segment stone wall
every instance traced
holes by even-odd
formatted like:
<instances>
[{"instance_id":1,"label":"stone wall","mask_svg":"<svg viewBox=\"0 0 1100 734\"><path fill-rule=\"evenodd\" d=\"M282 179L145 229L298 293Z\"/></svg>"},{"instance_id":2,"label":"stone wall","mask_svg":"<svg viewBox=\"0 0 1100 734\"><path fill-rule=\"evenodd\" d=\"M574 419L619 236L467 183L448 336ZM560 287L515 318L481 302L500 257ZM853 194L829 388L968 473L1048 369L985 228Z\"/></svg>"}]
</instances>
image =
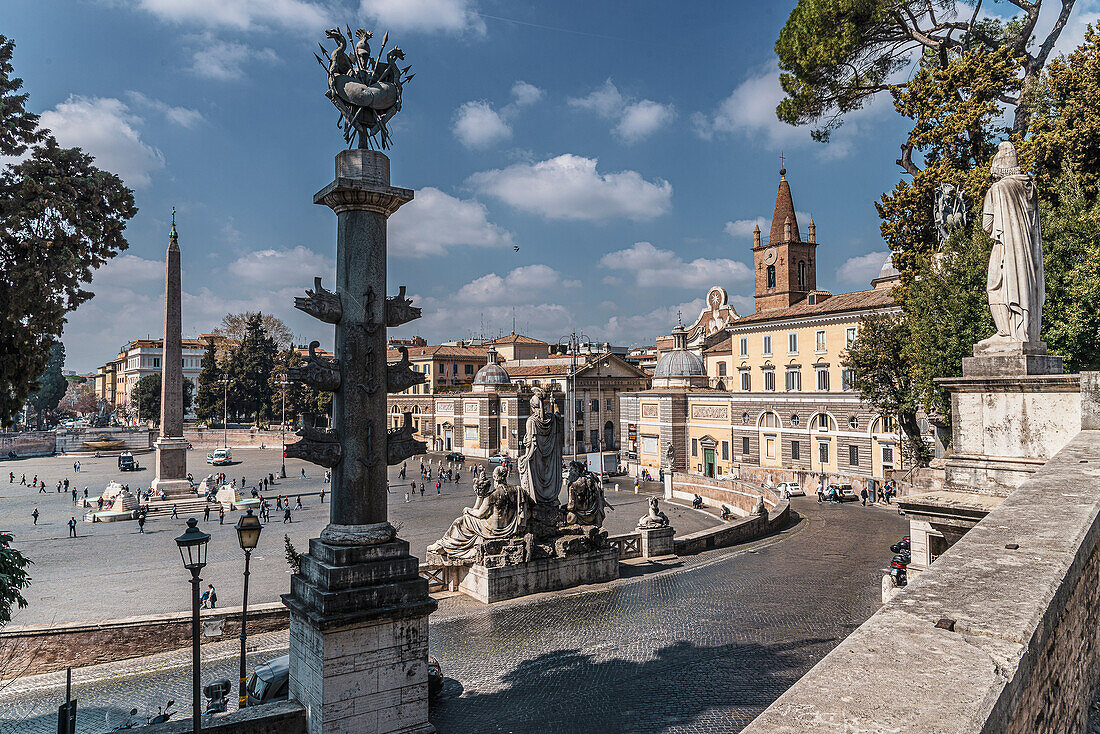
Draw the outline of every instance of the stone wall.
<instances>
[{"instance_id":1,"label":"stone wall","mask_svg":"<svg viewBox=\"0 0 1100 734\"><path fill-rule=\"evenodd\" d=\"M262 442L268 449L273 449L275 458L279 458L278 454L281 444L279 430L241 429L230 429L226 431L217 428L189 427L184 429L184 438L190 442L195 450L207 451L222 447L224 438L230 448L259 448ZM289 429L283 435L288 445L299 440L295 432Z\"/></svg>"},{"instance_id":2,"label":"stone wall","mask_svg":"<svg viewBox=\"0 0 1100 734\"><path fill-rule=\"evenodd\" d=\"M68 666L77 667L143 656L168 650L188 647L191 643L191 612L176 613L55 625L7 626L0 633L0 657L6 660L12 655L10 669L21 670L26 675L63 670ZM289 623L288 609L280 602L250 606L248 617L248 634L254 634L286 629ZM239 635L240 606L201 611L201 620L208 631L222 621L221 635L201 638L203 643L223 641Z\"/></svg>"},{"instance_id":3,"label":"stone wall","mask_svg":"<svg viewBox=\"0 0 1100 734\"><path fill-rule=\"evenodd\" d=\"M676 555L689 555L717 548L727 547L760 538L782 529L790 522L789 500L781 500L775 507L770 509L767 516L754 515L682 536L675 537L674 547Z\"/></svg>"},{"instance_id":4,"label":"stone wall","mask_svg":"<svg viewBox=\"0 0 1100 734\"><path fill-rule=\"evenodd\" d=\"M0 433L0 459L7 459L10 452L19 457L40 456L53 454L56 449L56 434L52 431L39 431L37 432L13 433Z\"/></svg>"},{"instance_id":5,"label":"stone wall","mask_svg":"<svg viewBox=\"0 0 1100 734\"><path fill-rule=\"evenodd\" d=\"M765 505L770 511L775 508L781 499L775 491L761 486L752 486L739 481L720 480L683 472L674 472L672 483L673 497L690 501L696 493L703 497L705 505L715 507L719 504L725 504L742 516L747 516L753 511L759 498L763 496Z\"/></svg>"},{"instance_id":6,"label":"stone wall","mask_svg":"<svg viewBox=\"0 0 1100 734\"><path fill-rule=\"evenodd\" d=\"M1100 672L1100 550L1100 430L1084 430L1079 433L1028 481L1021 485L920 575L790 688L743 731L747 734L793 734L797 732L1000 732L1040 734L1083 731ZM871 682L890 681L890 693Z\"/></svg>"},{"instance_id":7,"label":"stone wall","mask_svg":"<svg viewBox=\"0 0 1100 734\"><path fill-rule=\"evenodd\" d=\"M207 734L306 734L306 708L296 701L291 700L271 703L211 716L204 716L201 723L202 731ZM189 710L183 710L181 717L163 724L142 726L139 730L144 734L185 734L194 731Z\"/></svg>"},{"instance_id":8,"label":"stone wall","mask_svg":"<svg viewBox=\"0 0 1100 734\"><path fill-rule=\"evenodd\" d=\"M56 451L65 453L90 454L97 450L84 446L85 442L103 438L111 440L123 441L124 445L116 449L102 450L103 454L116 454L122 450L137 451L150 451L158 431L145 427L136 428L118 427L108 428L60 429L56 430Z\"/></svg>"}]
</instances>

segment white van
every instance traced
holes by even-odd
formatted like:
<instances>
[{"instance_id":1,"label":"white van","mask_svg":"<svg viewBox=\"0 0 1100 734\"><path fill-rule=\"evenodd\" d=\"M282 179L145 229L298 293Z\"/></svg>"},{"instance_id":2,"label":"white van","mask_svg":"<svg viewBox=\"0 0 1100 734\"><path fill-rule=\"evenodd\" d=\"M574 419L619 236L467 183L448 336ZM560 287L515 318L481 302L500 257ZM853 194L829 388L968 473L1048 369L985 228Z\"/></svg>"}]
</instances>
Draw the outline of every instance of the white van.
<instances>
[{"instance_id":1,"label":"white van","mask_svg":"<svg viewBox=\"0 0 1100 734\"><path fill-rule=\"evenodd\" d=\"M210 453L207 453L206 462L213 465L226 465L232 463L232 457L231 450L227 448L219 448Z\"/></svg>"}]
</instances>

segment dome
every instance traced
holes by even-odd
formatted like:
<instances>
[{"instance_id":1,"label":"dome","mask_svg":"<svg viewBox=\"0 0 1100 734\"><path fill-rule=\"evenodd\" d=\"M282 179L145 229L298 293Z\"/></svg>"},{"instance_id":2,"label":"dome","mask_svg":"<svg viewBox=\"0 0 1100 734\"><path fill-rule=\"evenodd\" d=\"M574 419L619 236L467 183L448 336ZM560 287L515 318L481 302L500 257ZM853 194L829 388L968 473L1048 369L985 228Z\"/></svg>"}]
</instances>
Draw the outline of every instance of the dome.
<instances>
[{"instance_id":1,"label":"dome","mask_svg":"<svg viewBox=\"0 0 1100 734\"><path fill-rule=\"evenodd\" d=\"M487 392L492 391L494 387L499 385L510 384L510 378L506 370L496 362L496 349L489 348L488 361L476 374L473 381L472 391L479 392Z\"/></svg>"},{"instance_id":2,"label":"dome","mask_svg":"<svg viewBox=\"0 0 1100 734\"><path fill-rule=\"evenodd\" d=\"M654 372L654 378L688 377L706 376L705 368L701 359L692 352L684 350L673 350L665 354L659 359Z\"/></svg>"}]
</instances>

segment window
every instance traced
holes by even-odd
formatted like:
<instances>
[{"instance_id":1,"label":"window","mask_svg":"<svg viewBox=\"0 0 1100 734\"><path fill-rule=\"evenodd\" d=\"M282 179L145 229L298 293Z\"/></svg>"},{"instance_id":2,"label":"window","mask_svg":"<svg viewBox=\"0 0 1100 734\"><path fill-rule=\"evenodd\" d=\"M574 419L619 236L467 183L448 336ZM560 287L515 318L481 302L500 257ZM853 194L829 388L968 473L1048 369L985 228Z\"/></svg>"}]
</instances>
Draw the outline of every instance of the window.
<instances>
[{"instance_id":1,"label":"window","mask_svg":"<svg viewBox=\"0 0 1100 734\"><path fill-rule=\"evenodd\" d=\"M579 416L583 411L583 401L578 398L575 402L575 411ZM537 387L537 380L535 384Z\"/></svg>"},{"instance_id":2,"label":"window","mask_svg":"<svg viewBox=\"0 0 1100 734\"><path fill-rule=\"evenodd\" d=\"M818 443L819 457L820 463L824 465L829 463L830 452L829 449L830 444L826 441L821 441Z\"/></svg>"},{"instance_id":3,"label":"window","mask_svg":"<svg viewBox=\"0 0 1100 734\"><path fill-rule=\"evenodd\" d=\"M791 447L791 456L792 460L800 460L800 442L796 440L792 442Z\"/></svg>"},{"instance_id":4,"label":"window","mask_svg":"<svg viewBox=\"0 0 1100 734\"><path fill-rule=\"evenodd\" d=\"M857 327L848 327L846 330L846 348L850 349L852 345L855 341L857 336Z\"/></svg>"},{"instance_id":5,"label":"window","mask_svg":"<svg viewBox=\"0 0 1100 734\"><path fill-rule=\"evenodd\" d=\"M776 270L774 265L768 265L766 271L766 287L770 289L776 287Z\"/></svg>"},{"instance_id":6,"label":"window","mask_svg":"<svg viewBox=\"0 0 1100 734\"><path fill-rule=\"evenodd\" d=\"M160 366L160 358L153 358L153 367L155 368L159 368Z\"/></svg>"},{"instance_id":7,"label":"window","mask_svg":"<svg viewBox=\"0 0 1100 734\"><path fill-rule=\"evenodd\" d=\"M801 391L801 374L799 370L795 369L788 369L785 373L785 389L789 391Z\"/></svg>"},{"instance_id":8,"label":"window","mask_svg":"<svg viewBox=\"0 0 1100 734\"><path fill-rule=\"evenodd\" d=\"M718 363L718 376L726 376L727 372L727 365L724 361Z\"/></svg>"},{"instance_id":9,"label":"window","mask_svg":"<svg viewBox=\"0 0 1100 734\"><path fill-rule=\"evenodd\" d=\"M797 276L799 288L801 290L805 290L806 286L806 265L805 261L799 261L797 269Z\"/></svg>"},{"instance_id":10,"label":"window","mask_svg":"<svg viewBox=\"0 0 1100 734\"><path fill-rule=\"evenodd\" d=\"M846 391L851 390L853 386L855 377L854 371L849 369L844 369L842 372L842 389Z\"/></svg>"},{"instance_id":11,"label":"window","mask_svg":"<svg viewBox=\"0 0 1100 734\"><path fill-rule=\"evenodd\" d=\"M692 437L691 442L691 457L698 457L698 439Z\"/></svg>"},{"instance_id":12,"label":"window","mask_svg":"<svg viewBox=\"0 0 1100 734\"><path fill-rule=\"evenodd\" d=\"M594 447L598 446L600 438L598 429L590 429L590 445Z\"/></svg>"},{"instance_id":13,"label":"window","mask_svg":"<svg viewBox=\"0 0 1100 734\"><path fill-rule=\"evenodd\" d=\"M817 391L829 391L829 372L827 368L820 368L816 370Z\"/></svg>"},{"instance_id":14,"label":"window","mask_svg":"<svg viewBox=\"0 0 1100 734\"><path fill-rule=\"evenodd\" d=\"M811 420L810 429L817 429L822 431L826 431L830 429L830 423L829 416L824 413L819 413Z\"/></svg>"},{"instance_id":15,"label":"window","mask_svg":"<svg viewBox=\"0 0 1100 734\"><path fill-rule=\"evenodd\" d=\"M775 391L775 373L773 369L768 369L763 372L764 378L764 390L769 391Z\"/></svg>"},{"instance_id":16,"label":"window","mask_svg":"<svg viewBox=\"0 0 1100 734\"><path fill-rule=\"evenodd\" d=\"M750 419L750 415L747 411L742 413L742 421L743 423L748 424Z\"/></svg>"},{"instance_id":17,"label":"window","mask_svg":"<svg viewBox=\"0 0 1100 734\"><path fill-rule=\"evenodd\" d=\"M762 340L762 347L764 355L772 355L772 339L771 335L763 335Z\"/></svg>"},{"instance_id":18,"label":"window","mask_svg":"<svg viewBox=\"0 0 1100 734\"><path fill-rule=\"evenodd\" d=\"M797 332L793 332L788 334L788 354L797 354L798 350L798 336Z\"/></svg>"},{"instance_id":19,"label":"window","mask_svg":"<svg viewBox=\"0 0 1100 734\"><path fill-rule=\"evenodd\" d=\"M426 374L430 374L430 364L427 363L423 365L423 372Z\"/></svg>"},{"instance_id":20,"label":"window","mask_svg":"<svg viewBox=\"0 0 1100 734\"><path fill-rule=\"evenodd\" d=\"M859 451L857 445L849 445L849 464L852 466L859 466Z\"/></svg>"},{"instance_id":21,"label":"window","mask_svg":"<svg viewBox=\"0 0 1100 734\"><path fill-rule=\"evenodd\" d=\"M882 446L882 460L884 469L891 468L894 462L894 450L892 446Z\"/></svg>"},{"instance_id":22,"label":"window","mask_svg":"<svg viewBox=\"0 0 1100 734\"><path fill-rule=\"evenodd\" d=\"M771 459L776 458L775 453L775 448L776 438L772 436L768 436L765 440L765 452L766 458Z\"/></svg>"},{"instance_id":23,"label":"window","mask_svg":"<svg viewBox=\"0 0 1100 734\"><path fill-rule=\"evenodd\" d=\"M741 373L741 391L751 391L751 373L747 370L743 370Z\"/></svg>"},{"instance_id":24,"label":"window","mask_svg":"<svg viewBox=\"0 0 1100 734\"><path fill-rule=\"evenodd\" d=\"M826 332L823 330L817 330L815 333L815 352L821 353L826 351Z\"/></svg>"},{"instance_id":25,"label":"window","mask_svg":"<svg viewBox=\"0 0 1100 734\"><path fill-rule=\"evenodd\" d=\"M742 454L746 455L750 454L750 438L746 436L742 438Z\"/></svg>"},{"instance_id":26,"label":"window","mask_svg":"<svg viewBox=\"0 0 1100 734\"><path fill-rule=\"evenodd\" d=\"M502 442L507 440L508 433L506 425L501 425L500 437Z\"/></svg>"},{"instance_id":27,"label":"window","mask_svg":"<svg viewBox=\"0 0 1100 734\"><path fill-rule=\"evenodd\" d=\"M465 367L465 373L467 376L475 374L474 373L473 364L466 364Z\"/></svg>"},{"instance_id":28,"label":"window","mask_svg":"<svg viewBox=\"0 0 1100 734\"><path fill-rule=\"evenodd\" d=\"M851 429L857 429L859 421L857 417L853 415L848 418L848 424Z\"/></svg>"},{"instance_id":29,"label":"window","mask_svg":"<svg viewBox=\"0 0 1100 734\"><path fill-rule=\"evenodd\" d=\"M740 349L740 356L745 357L748 355L748 341L747 337L740 337L739 343Z\"/></svg>"},{"instance_id":30,"label":"window","mask_svg":"<svg viewBox=\"0 0 1100 734\"><path fill-rule=\"evenodd\" d=\"M721 441L721 456L722 460L727 461L729 460L729 441Z\"/></svg>"},{"instance_id":31,"label":"window","mask_svg":"<svg viewBox=\"0 0 1100 734\"><path fill-rule=\"evenodd\" d=\"M590 401L590 412L599 412L599 404L598 400L594 399Z\"/></svg>"},{"instance_id":32,"label":"window","mask_svg":"<svg viewBox=\"0 0 1100 734\"><path fill-rule=\"evenodd\" d=\"M792 414L789 421L792 426L798 426L800 423L800 418L798 414Z\"/></svg>"}]
</instances>

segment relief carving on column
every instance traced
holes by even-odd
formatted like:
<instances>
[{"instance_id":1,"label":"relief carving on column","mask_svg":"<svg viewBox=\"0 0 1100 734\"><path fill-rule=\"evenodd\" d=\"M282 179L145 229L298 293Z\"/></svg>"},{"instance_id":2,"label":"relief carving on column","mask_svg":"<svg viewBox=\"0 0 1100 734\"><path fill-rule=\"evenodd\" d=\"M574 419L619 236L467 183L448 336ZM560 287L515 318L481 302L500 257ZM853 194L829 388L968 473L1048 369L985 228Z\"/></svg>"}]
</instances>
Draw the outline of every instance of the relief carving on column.
<instances>
[{"instance_id":1,"label":"relief carving on column","mask_svg":"<svg viewBox=\"0 0 1100 734\"><path fill-rule=\"evenodd\" d=\"M426 375L412 369L407 347L399 346L398 350L401 354L401 359L396 363L387 366L387 393L399 393L413 386L426 382Z\"/></svg>"},{"instance_id":2,"label":"relief carving on column","mask_svg":"<svg viewBox=\"0 0 1100 734\"><path fill-rule=\"evenodd\" d=\"M313 290L306 289L306 297L295 297L294 307L326 323L335 324L339 323L342 315L342 304L339 295L322 287L322 277L315 277L315 284Z\"/></svg>"},{"instance_id":3,"label":"relief carving on column","mask_svg":"<svg viewBox=\"0 0 1100 734\"><path fill-rule=\"evenodd\" d=\"M341 375L338 361L329 359L316 354L316 349L320 345L319 341L311 341L309 347L309 354L305 363L300 366L287 369L287 375L290 380L303 383L315 389L328 392L334 392L339 389L341 382Z\"/></svg>"}]
</instances>

